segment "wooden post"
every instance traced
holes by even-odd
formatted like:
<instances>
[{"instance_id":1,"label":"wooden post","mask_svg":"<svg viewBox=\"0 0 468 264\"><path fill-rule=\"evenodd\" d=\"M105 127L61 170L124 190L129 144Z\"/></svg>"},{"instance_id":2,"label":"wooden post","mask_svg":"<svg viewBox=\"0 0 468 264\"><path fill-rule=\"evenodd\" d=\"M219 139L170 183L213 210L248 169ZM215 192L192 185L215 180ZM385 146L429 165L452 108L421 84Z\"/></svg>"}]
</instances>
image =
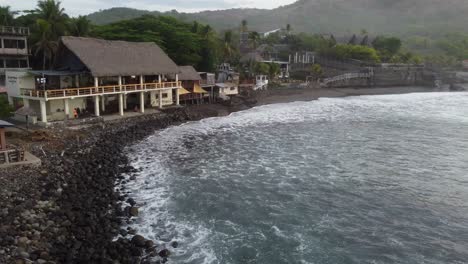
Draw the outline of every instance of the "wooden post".
<instances>
[{"instance_id":1,"label":"wooden post","mask_svg":"<svg viewBox=\"0 0 468 264\"><path fill-rule=\"evenodd\" d=\"M75 75L75 87L78 88L79 88L79 75Z\"/></svg>"},{"instance_id":2,"label":"wooden post","mask_svg":"<svg viewBox=\"0 0 468 264\"><path fill-rule=\"evenodd\" d=\"M140 89L143 90L144 89L143 85L144 87L144 76L142 75L140 75L140 87L141 85Z\"/></svg>"},{"instance_id":3,"label":"wooden post","mask_svg":"<svg viewBox=\"0 0 468 264\"><path fill-rule=\"evenodd\" d=\"M177 107L180 103L179 96L179 88L176 88L175 91L176 103Z\"/></svg>"},{"instance_id":4,"label":"wooden post","mask_svg":"<svg viewBox=\"0 0 468 264\"><path fill-rule=\"evenodd\" d=\"M4 128L0 128L0 148L1 150L5 150L6 149L6 145L5 130Z\"/></svg>"}]
</instances>

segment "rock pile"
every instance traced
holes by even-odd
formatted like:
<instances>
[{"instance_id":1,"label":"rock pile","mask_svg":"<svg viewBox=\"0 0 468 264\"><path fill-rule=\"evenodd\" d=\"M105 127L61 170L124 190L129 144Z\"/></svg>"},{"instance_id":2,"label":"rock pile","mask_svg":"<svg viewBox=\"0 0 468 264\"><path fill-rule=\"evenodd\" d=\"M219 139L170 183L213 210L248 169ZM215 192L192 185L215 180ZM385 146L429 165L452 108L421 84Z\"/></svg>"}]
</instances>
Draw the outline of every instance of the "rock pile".
<instances>
[{"instance_id":1,"label":"rock pile","mask_svg":"<svg viewBox=\"0 0 468 264\"><path fill-rule=\"evenodd\" d=\"M43 163L42 168L26 172L36 175L30 187L31 193L25 194L26 189L5 194L0 203L0 263L165 263L170 255L170 251L137 234L135 230L121 230L122 223L138 216L138 204L125 193L120 193L115 190L115 183L123 180L122 174L136 171L130 166L122 151L124 147L149 135L156 130L178 123L205 117L200 115L194 115L183 109L169 111L161 115L151 115L134 118L111 124L100 124L88 129L85 137L68 138L62 142L63 148L38 148L36 155L41 156ZM134 235L131 239L123 238L113 241L119 234L123 236ZM25 173L15 171L15 178L23 177ZM123 209L122 204L131 204ZM177 247L177 243L173 243L172 247Z\"/></svg>"}]
</instances>

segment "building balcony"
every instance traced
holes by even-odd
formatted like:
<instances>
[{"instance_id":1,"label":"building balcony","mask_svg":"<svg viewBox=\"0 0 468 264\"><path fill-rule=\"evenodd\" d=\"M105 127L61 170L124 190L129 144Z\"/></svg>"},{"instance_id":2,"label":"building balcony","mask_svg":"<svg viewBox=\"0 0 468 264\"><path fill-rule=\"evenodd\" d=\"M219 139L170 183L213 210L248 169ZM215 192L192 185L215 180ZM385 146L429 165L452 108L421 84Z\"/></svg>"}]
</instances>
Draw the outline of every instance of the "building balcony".
<instances>
[{"instance_id":1,"label":"building balcony","mask_svg":"<svg viewBox=\"0 0 468 264\"><path fill-rule=\"evenodd\" d=\"M21 27L5 26L0 26L0 34L5 35L13 35L24 36L28 36L30 35L30 31L29 28L25 27Z\"/></svg>"},{"instance_id":2,"label":"building balcony","mask_svg":"<svg viewBox=\"0 0 468 264\"><path fill-rule=\"evenodd\" d=\"M29 54L29 53L28 49L9 48L0 48L0 55L15 55L28 56Z\"/></svg>"},{"instance_id":3,"label":"building balcony","mask_svg":"<svg viewBox=\"0 0 468 264\"><path fill-rule=\"evenodd\" d=\"M34 99L52 100L61 99L71 99L79 97L88 97L101 95L124 94L143 92L148 92L181 88L181 82L163 82L159 83L148 83L140 84L118 85L78 88L73 88L50 90L26 89L21 89L20 94L23 98Z\"/></svg>"}]
</instances>

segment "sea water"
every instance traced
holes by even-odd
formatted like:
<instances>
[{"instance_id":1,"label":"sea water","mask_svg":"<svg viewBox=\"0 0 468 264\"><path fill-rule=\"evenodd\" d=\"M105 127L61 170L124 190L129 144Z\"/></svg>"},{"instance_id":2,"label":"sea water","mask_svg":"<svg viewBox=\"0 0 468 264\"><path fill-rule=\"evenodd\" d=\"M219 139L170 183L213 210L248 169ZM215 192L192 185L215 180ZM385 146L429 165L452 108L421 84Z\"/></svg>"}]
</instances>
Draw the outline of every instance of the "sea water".
<instances>
[{"instance_id":1,"label":"sea water","mask_svg":"<svg viewBox=\"0 0 468 264\"><path fill-rule=\"evenodd\" d=\"M126 150L133 165L141 170L136 179L127 185L132 197L141 205L139 217L132 226L141 234L162 244L177 240L179 247L171 249L170 263L265 263L269 264L282 263L468 263L468 93L428 93L417 94L351 97L261 106L224 117L210 118L164 129Z\"/></svg>"}]
</instances>

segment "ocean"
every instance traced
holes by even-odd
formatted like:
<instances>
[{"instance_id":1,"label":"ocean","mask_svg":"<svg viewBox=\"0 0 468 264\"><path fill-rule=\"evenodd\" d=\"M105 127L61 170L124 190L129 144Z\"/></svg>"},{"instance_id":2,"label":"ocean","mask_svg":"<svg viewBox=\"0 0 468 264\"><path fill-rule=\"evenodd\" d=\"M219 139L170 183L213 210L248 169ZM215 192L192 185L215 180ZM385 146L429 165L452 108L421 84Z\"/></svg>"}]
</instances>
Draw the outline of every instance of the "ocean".
<instances>
[{"instance_id":1,"label":"ocean","mask_svg":"<svg viewBox=\"0 0 468 264\"><path fill-rule=\"evenodd\" d=\"M131 226L144 236L161 244L177 241L180 245L172 251L169 263L213 264L218 263L318 263L404 263L413 264L468 263L468 93L419 93L417 94L366 96L339 98L322 98L316 101L265 105L222 117L210 118L158 131L146 139L126 149L132 165L140 170L135 181L130 181L126 186L140 206L140 215Z\"/></svg>"}]
</instances>

